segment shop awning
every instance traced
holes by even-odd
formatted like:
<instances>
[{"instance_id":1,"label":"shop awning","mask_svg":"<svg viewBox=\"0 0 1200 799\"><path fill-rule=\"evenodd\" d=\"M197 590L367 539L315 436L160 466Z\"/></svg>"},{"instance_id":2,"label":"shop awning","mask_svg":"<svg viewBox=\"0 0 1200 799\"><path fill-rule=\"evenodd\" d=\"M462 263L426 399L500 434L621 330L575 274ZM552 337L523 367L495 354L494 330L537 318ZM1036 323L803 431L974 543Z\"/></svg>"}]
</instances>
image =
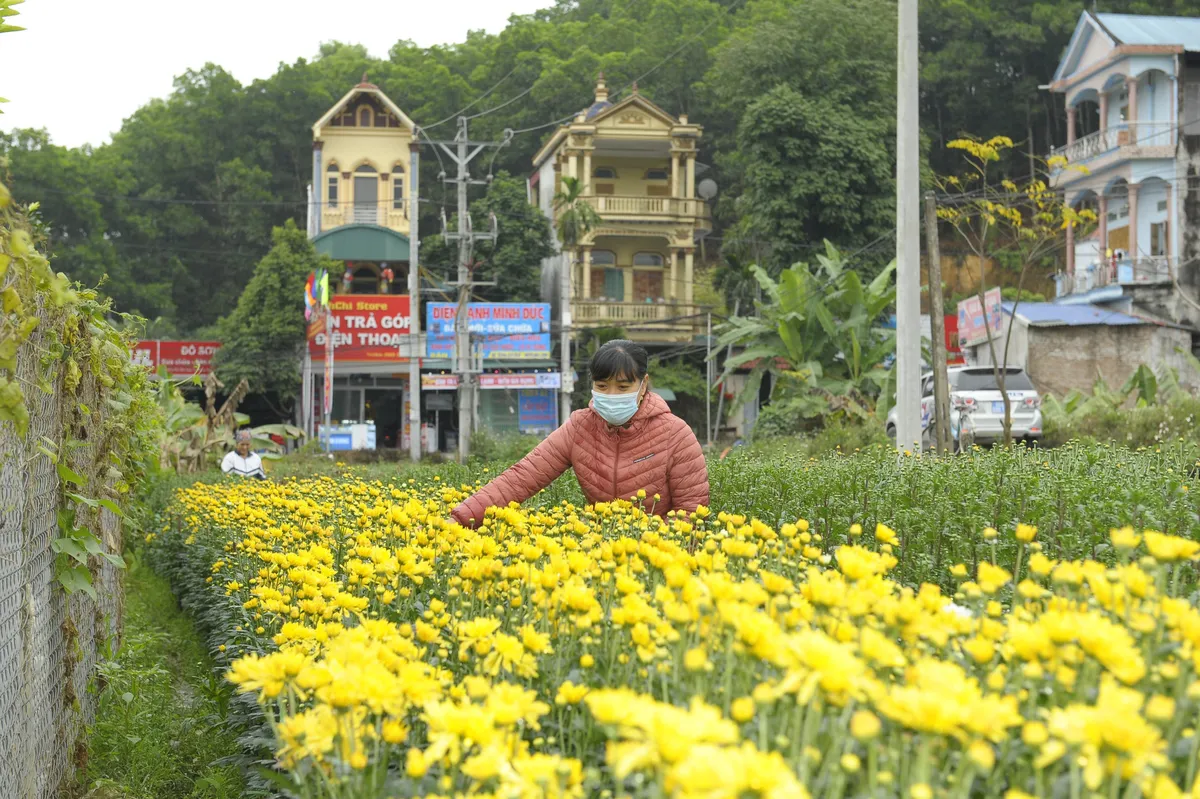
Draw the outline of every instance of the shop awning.
<instances>
[{"instance_id":1,"label":"shop awning","mask_svg":"<svg viewBox=\"0 0 1200 799\"><path fill-rule=\"evenodd\" d=\"M351 224L337 227L321 233L312 240L318 252L326 254L338 261L407 262L410 256L409 238L402 234L379 225L367 224Z\"/></svg>"},{"instance_id":2,"label":"shop awning","mask_svg":"<svg viewBox=\"0 0 1200 799\"><path fill-rule=\"evenodd\" d=\"M668 402L676 401L676 394L670 388L651 388L652 392L660 396L664 400Z\"/></svg>"}]
</instances>

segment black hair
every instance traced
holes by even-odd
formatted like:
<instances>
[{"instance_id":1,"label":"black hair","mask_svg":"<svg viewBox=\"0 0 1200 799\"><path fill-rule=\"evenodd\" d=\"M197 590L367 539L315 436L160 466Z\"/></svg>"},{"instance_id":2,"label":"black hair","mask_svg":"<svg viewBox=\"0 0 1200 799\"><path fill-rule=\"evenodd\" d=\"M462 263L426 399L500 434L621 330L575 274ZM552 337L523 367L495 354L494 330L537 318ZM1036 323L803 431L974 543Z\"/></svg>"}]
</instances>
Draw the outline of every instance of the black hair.
<instances>
[{"instance_id":1,"label":"black hair","mask_svg":"<svg viewBox=\"0 0 1200 799\"><path fill-rule=\"evenodd\" d=\"M632 381L641 381L648 373L648 355L645 348L631 341L618 339L609 341L602 345L592 357L589 364L589 371L593 380L628 379Z\"/></svg>"}]
</instances>

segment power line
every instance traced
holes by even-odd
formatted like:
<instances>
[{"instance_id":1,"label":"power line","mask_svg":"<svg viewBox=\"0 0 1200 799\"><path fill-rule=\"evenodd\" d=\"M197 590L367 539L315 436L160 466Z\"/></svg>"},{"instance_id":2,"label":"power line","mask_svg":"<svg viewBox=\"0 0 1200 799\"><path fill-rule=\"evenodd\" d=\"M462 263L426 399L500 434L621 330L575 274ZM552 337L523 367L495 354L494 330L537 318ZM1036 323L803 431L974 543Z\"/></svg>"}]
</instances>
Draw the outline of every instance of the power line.
<instances>
[{"instance_id":1,"label":"power line","mask_svg":"<svg viewBox=\"0 0 1200 799\"><path fill-rule=\"evenodd\" d=\"M427 126L417 126L422 130L429 131L457 117L487 97L516 72L520 65L518 64L496 83L490 88L470 103L462 108L439 121Z\"/></svg>"}]
</instances>

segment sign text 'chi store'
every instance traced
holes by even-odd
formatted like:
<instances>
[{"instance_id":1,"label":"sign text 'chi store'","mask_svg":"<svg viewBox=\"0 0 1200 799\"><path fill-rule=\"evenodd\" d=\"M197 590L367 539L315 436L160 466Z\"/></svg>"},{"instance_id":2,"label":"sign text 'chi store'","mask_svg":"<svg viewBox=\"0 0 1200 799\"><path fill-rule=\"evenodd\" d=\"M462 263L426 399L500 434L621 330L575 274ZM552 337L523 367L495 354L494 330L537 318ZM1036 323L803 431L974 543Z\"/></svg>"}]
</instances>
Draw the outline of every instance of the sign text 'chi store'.
<instances>
[{"instance_id":1,"label":"sign text 'chi store'","mask_svg":"<svg viewBox=\"0 0 1200 799\"><path fill-rule=\"evenodd\" d=\"M334 295L329 305L333 320L334 362L389 361L402 360L398 348L406 346L411 324L410 297L406 295ZM310 354L314 360L324 360L325 346L325 319L316 317L308 328L308 344Z\"/></svg>"}]
</instances>

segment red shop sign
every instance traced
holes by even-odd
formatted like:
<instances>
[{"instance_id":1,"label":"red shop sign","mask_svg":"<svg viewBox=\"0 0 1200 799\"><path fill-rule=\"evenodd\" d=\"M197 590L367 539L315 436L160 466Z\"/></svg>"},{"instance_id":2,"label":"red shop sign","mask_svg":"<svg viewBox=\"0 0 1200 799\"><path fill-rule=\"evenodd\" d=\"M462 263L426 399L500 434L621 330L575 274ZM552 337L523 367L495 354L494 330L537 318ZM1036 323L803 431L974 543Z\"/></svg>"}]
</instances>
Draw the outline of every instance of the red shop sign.
<instances>
[{"instance_id":1,"label":"red shop sign","mask_svg":"<svg viewBox=\"0 0 1200 799\"><path fill-rule=\"evenodd\" d=\"M329 302L333 316L334 362L345 361L400 361L399 349L410 332L410 298L406 295L334 295ZM324 361L326 330L324 315L316 315L308 328L308 341L309 351L314 360Z\"/></svg>"}]
</instances>

